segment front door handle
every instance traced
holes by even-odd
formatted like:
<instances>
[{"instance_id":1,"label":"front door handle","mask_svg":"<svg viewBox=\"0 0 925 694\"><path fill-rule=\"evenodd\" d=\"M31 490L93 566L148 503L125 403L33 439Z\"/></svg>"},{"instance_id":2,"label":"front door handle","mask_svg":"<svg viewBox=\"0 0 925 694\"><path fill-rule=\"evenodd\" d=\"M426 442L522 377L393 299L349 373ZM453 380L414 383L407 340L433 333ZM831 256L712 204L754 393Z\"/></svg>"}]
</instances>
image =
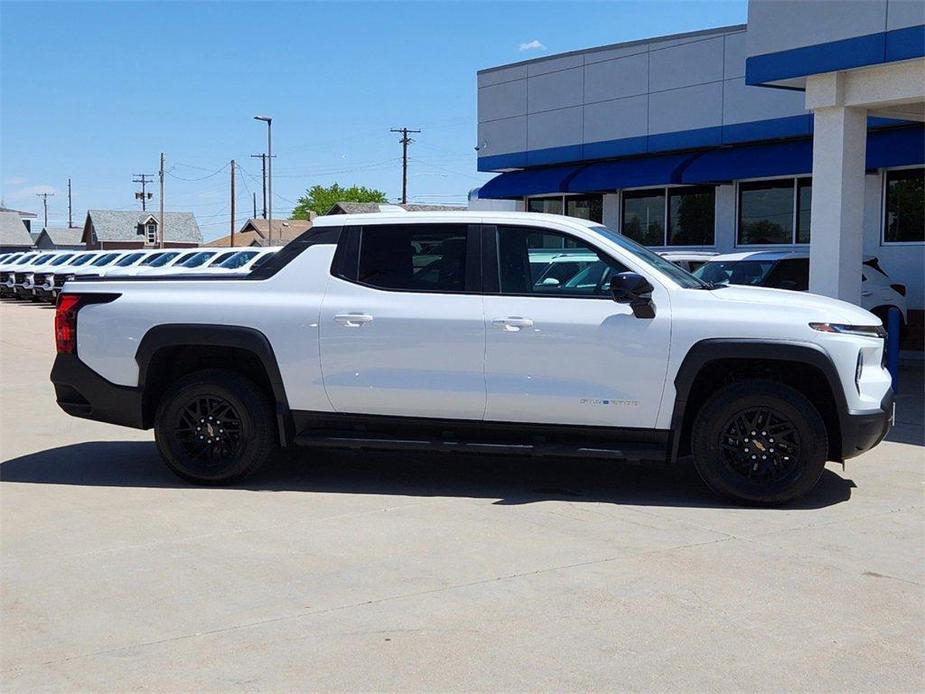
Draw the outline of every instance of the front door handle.
<instances>
[{"instance_id":1,"label":"front door handle","mask_svg":"<svg viewBox=\"0 0 925 694\"><path fill-rule=\"evenodd\" d=\"M515 316L498 318L492 320L492 326L511 332L515 332L519 331L523 328L531 328L534 324L533 320L527 318Z\"/></svg>"},{"instance_id":2,"label":"front door handle","mask_svg":"<svg viewBox=\"0 0 925 694\"><path fill-rule=\"evenodd\" d=\"M359 327L372 321L374 317L368 314L354 313L349 313L347 314L338 314L334 316L335 321L346 327Z\"/></svg>"}]
</instances>

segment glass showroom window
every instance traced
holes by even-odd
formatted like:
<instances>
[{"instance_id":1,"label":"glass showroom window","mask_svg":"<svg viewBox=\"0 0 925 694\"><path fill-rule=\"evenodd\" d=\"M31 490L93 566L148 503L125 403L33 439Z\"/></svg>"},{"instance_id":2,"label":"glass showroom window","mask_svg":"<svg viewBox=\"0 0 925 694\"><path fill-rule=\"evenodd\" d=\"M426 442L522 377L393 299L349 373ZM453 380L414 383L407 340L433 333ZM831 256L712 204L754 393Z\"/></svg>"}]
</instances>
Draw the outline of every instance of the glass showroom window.
<instances>
[{"instance_id":1,"label":"glass showroom window","mask_svg":"<svg viewBox=\"0 0 925 694\"><path fill-rule=\"evenodd\" d=\"M738 227L738 245L764 245L808 243L810 235L811 178L745 182L739 184Z\"/></svg>"},{"instance_id":2,"label":"glass showroom window","mask_svg":"<svg viewBox=\"0 0 925 694\"><path fill-rule=\"evenodd\" d=\"M603 219L603 195L577 195L575 196L555 196L531 198L526 199L526 208L528 212L534 212L554 214L562 214L601 223Z\"/></svg>"},{"instance_id":3,"label":"glass showroom window","mask_svg":"<svg viewBox=\"0 0 925 694\"><path fill-rule=\"evenodd\" d=\"M699 246L714 245L715 215L715 189L709 185L705 187L674 188L668 189L668 237L666 245L689 246Z\"/></svg>"},{"instance_id":4,"label":"glass showroom window","mask_svg":"<svg viewBox=\"0 0 925 694\"><path fill-rule=\"evenodd\" d=\"M883 238L885 243L910 242L925 242L925 167L916 169L894 170L887 171L885 178L886 196L884 234Z\"/></svg>"},{"instance_id":5,"label":"glass showroom window","mask_svg":"<svg viewBox=\"0 0 925 694\"><path fill-rule=\"evenodd\" d=\"M527 201L527 211L532 212L554 214L563 214L563 207L562 196L554 196L556 197L530 198Z\"/></svg>"},{"instance_id":6,"label":"glass showroom window","mask_svg":"<svg viewBox=\"0 0 925 694\"><path fill-rule=\"evenodd\" d=\"M588 195L586 196L569 196L565 197L566 209L566 215L600 223L603 221L603 195Z\"/></svg>"},{"instance_id":7,"label":"glass showroom window","mask_svg":"<svg viewBox=\"0 0 925 694\"><path fill-rule=\"evenodd\" d=\"M626 191L623 195L623 234L646 246L698 246L714 244L715 213L715 189L711 186L691 186L693 187L662 188L646 190Z\"/></svg>"}]
</instances>

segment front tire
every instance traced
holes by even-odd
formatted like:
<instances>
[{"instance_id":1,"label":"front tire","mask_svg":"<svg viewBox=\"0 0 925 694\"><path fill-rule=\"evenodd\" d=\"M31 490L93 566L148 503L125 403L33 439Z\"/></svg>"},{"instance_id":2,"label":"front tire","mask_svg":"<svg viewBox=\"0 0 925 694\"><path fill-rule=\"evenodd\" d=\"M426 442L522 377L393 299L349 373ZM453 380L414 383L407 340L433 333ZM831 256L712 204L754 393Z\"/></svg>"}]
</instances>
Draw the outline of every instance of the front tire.
<instances>
[{"instance_id":1,"label":"front tire","mask_svg":"<svg viewBox=\"0 0 925 694\"><path fill-rule=\"evenodd\" d=\"M161 456L173 472L187 481L205 485L220 485L234 482L253 474L273 455L278 446L272 407L266 395L253 381L231 371L211 369L190 374L173 383L161 399L155 418L155 440Z\"/></svg>"},{"instance_id":2,"label":"front tire","mask_svg":"<svg viewBox=\"0 0 925 694\"><path fill-rule=\"evenodd\" d=\"M764 505L778 505L803 495L813 488L823 472L828 452L827 432L821 415L807 398L791 387L773 381L749 380L734 383L717 391L703 405L695 420L692 432L692 450L696 469L705 483L716 493L746 503Z\"/></svg>"}]
</instances>

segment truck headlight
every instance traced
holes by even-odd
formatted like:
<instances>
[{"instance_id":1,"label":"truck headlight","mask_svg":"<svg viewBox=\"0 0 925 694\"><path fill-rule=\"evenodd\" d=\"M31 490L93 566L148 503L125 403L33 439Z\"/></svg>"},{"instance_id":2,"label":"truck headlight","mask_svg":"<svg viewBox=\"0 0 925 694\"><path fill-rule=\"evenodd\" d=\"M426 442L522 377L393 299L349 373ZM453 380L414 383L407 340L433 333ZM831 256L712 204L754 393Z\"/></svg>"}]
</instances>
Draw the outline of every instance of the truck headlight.
<instances>
[{"instance_id":1,"label":"truck headlight","mask_svg":"<svg viewBox=\"0 0 925 694\"><path fill-rule=\"evenodd\" d=\"M850 334L885 339L887 334L885 329L881 326L850 325L846 324L828 323L809 323L809 327L815 330L822 332L844 334Z\"/></svg>"}]
</instances>

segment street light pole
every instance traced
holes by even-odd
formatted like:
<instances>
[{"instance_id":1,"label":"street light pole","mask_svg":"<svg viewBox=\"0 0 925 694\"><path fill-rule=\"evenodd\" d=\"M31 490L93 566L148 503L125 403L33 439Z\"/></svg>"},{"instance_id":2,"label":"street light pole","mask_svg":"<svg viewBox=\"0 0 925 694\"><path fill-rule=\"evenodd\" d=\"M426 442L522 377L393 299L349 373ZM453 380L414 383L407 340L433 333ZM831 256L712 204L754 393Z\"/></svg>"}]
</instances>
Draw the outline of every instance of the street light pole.
<instances>
[{"instance_id":1,"label":"street light pole","mask_svg":"<svg viewBox=\"0 0 925 694\"><path fill-rule=\"evenodd\" d=\"M268 245L272 245L272 223L273 219L272 210L272 142L271 131L272 117L264 115L256 115L254 119L266 122L267 126L267 167L268 179L267 183L268 193L268 200L267 204L268 216Z\"/></svg>"}]
</instances>

